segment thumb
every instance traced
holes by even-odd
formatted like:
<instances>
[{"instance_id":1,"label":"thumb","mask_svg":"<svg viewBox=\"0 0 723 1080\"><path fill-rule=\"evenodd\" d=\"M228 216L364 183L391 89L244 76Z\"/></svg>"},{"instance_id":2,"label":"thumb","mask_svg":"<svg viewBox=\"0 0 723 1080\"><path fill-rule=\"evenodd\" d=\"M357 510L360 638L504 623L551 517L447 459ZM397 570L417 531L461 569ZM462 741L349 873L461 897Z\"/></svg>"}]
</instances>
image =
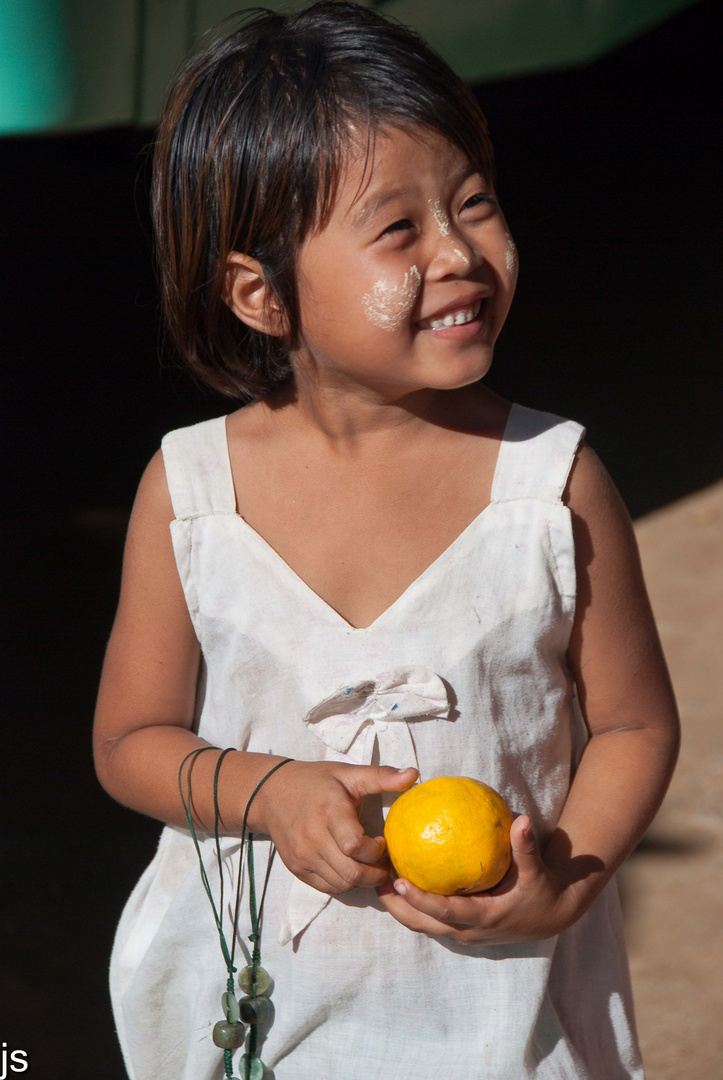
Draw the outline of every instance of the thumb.
<instances>
[{"instance_id":1,"label":"thumb","mask_svg":"<svg viewBox=\"0 0 723 1080\"><path fill-rule=\"evenodd\" d=\"M384 792L401 792L412 786L419 776L418 770L411 767L400 769L389 766L359 766L354 769L353 778L347 774L344 778L348 788L359 798L368 795Z\"/></svg>"},{"instance_id":2,"label":"thumb","mask_svg":"<svg viewBox=\"0 0 723 1080\"><path fill-rule=\"evenodd\" d=\"M398 768L387 766L376 766L377 782L376 790L380 792L401 792L412 786L420 776L417 769L412 767Z\"/></svg>"},{"instance_id":3,"label":"thumb","mask_svg":"<svg viewBox=\"0 0 723 1080\"><path fill-rule=\"evenodd\" d=\"M537 872L543 866L529 816L521 815L514 820L510 832L510 840L513 859L520 873L528 873Z\"/></svg>"}]
</instances>

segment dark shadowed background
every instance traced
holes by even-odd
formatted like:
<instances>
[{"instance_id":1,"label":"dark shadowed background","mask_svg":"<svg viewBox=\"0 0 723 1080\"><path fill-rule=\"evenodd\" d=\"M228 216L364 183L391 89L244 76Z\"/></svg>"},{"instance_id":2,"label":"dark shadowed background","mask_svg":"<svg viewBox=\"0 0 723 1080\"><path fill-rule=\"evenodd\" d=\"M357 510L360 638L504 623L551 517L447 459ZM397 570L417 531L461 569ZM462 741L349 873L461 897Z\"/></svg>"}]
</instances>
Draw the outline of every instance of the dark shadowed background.
<instances>
[{"instance_id":1,"label":"dark shadowed background","mask_svg":"<svg viewBox=\"0 0 723 1080\"><path fill-rule=\"evenodd\" d=\"M29 1076L59 1080L119 1080L125 1076L113 1031L106 986L107 963L115 923L132 885L153 853L159 826L113 804L96 785L90 754L90 726L99 671L116 601L125 524L140 473L167 430L227 411L229 404L197 388L168 360L159 362L159 328L148 224L146 151L152 132L123 129L88 135L0 140L2 317L6 510L2 532L5 606L5 752L0 850L2 858L0 1041L28 1052ZM720 6L705 0L588 68L488 84L478 90L498 152L500 196L520 251L521 273L517 297L498 348L490 386L517 401L581 420L636 517L714 482L721 477L720 430L720 180L711 163L720 120Z\"/></svg>"}]
</instances>

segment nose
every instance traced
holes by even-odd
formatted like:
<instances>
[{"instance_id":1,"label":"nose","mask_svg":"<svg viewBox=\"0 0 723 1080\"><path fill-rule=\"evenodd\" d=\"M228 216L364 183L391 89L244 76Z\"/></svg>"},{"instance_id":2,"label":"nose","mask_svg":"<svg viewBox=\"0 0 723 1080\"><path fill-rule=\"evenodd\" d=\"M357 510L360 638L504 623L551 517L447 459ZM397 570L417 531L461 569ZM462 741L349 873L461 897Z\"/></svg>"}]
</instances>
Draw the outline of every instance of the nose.
<instances>
[{"instance_id":1,"label":"nose","mask_svg":"<svg viewBox=\"0 0 723 1080\"><path fill-rule=\"evenodd\" d=\"M430 205L433 222L431 246L430 270L440 275L466 276L481 264L482 258L460 230L455 228L446 212L437 201Z\"/></svg>"}]
</instances>

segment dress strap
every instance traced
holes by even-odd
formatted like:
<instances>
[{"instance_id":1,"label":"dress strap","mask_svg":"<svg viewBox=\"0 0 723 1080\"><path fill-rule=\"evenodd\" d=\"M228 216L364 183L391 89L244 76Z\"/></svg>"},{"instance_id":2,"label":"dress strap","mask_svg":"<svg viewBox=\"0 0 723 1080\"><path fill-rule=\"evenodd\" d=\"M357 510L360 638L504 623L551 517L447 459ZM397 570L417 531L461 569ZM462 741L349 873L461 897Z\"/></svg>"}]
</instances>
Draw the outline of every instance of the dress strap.
<instances>
[{"instance_id":1,"label":"dress strap","mask_svg":"<svg viewBox=\"0 0 723 1080\"><path fill-rule=\"evenodd\" d=\"M182 519L217 513L234 513L236 509L235 495L229 458L225 422L224 416L170 432L161 443L169 491L176 519Z\"/></svg>"},{"instance_id":2,"label":"dress strap","mask_svg":"<svg viewBox=\"0 0 723 1080\"><path fill-rule=\"evenodd\" d=\"M510 412L500 450L492 488L491 502L499 502L513 499L528 498L555 502L559 501L565 488L574 459L585 431L581 425L552 414L514 404Z\"/></svg>"}]
</instances>

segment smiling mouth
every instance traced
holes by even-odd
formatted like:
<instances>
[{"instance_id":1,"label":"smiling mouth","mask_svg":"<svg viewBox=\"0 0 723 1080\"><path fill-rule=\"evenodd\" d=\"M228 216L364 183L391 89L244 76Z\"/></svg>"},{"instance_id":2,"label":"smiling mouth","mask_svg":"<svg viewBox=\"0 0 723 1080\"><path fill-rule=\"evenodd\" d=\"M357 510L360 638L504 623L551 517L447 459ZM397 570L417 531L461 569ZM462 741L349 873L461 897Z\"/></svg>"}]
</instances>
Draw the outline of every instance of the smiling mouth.
<instances>
[{"instance_id":1,"label":"smiling mouth","mask_svg":"<svg viewBox=\"0 0 723 1080\"><path fill-rule=\"evenodd\" d=\"M457 309L448 313L442 317L420 321L417 325L422 329L436 331L457 325L462 325L473 321L479 314L482 302L481 299L471 305Z\"/></svg>"}]
</instances>

